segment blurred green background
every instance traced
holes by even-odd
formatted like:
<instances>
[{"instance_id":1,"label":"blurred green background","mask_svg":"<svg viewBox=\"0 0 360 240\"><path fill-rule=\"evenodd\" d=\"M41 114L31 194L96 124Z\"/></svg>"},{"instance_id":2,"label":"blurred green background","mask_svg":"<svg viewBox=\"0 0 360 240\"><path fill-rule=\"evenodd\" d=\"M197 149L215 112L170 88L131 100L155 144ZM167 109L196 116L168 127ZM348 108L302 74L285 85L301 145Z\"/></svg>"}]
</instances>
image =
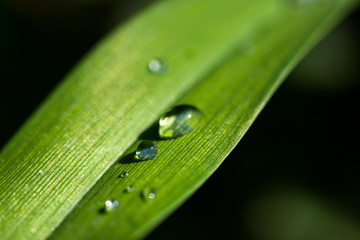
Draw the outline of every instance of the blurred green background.
<instances>
[{"instance_id":1,"label":"blurred green background","mask_svg":"<svg viewBox=\"0 0 360 240\"><path fill-rule=\"evenodd\" d=\"M240 143L216 172L187 202L146 238L150 240L163 239L245 239L263 240L360 239L360 176L359 172L360 98L360 36L359 32L360 14L358 10L350 16L320 43L302 62L279 89ZM2 34L0 44L1 110L1 148L13 134L82 56L107 32L116 24L122 23L152 2L147 0L127 1L54 1L50 2L39 0L30 2L18 0L10 3L0 1L0 27Z\"/></svg>"}]
</instances>

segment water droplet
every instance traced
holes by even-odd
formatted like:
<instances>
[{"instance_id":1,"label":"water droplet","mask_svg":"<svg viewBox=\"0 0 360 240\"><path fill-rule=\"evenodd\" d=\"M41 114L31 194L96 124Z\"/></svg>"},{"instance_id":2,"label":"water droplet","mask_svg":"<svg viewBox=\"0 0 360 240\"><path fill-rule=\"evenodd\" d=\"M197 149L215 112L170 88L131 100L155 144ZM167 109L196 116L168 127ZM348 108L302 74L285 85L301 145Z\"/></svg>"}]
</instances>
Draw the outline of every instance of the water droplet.
<instances>
[{"instance_id":1,"label":"water droplet","mask_svg":"<svg viewBox=\"0 0 360 240\"><path fill-rule=\"evenodd\" d=\"M43 174L43 171L41 170L39 170L39 174Z\"/></svg>"},{"instance_id":2,"label":"water droplet","mask_svg":"<svg viewBox=\"0 0 360 240\"><path fill-rule=\"evenodd\" d=\"M129 173L127 172L122 172L120 175L121 178L125 178L129 176Z\"/></svg>"},{"instance_id":3,"label":"water droplet","mask_svg":"<svg viewBox=\"0 0 360 240\"><path fill-rule=\"evenodd\" d=\"M154 159L156 156L158 152L157 144L151 141L145 140L138 145L136 152L136 158L140 160L147 160Z\"/></svg>"},{"instance_id":4,"label":"water droplet","mask_svg":"<svg viewBox=\"0 0 360 240\"><path fill-rule=\"evenodd\" d=\"M164 62L158 59L153 59L148 62L148 68L150 72L157 74L161 74L165 73L166 69L166 66Z\"/></svg>"},{"instance_id":5,"label":"water droplet","mask_svg":"<svg viewBox=\"0 0 360 240\"><path fill-rule=\"evenodd\" d=\"M107 212L111 212L118 208L119 208L120 204L118 200L107 200L106 202L105 200L104 211Z\"/></svg>"},{"instance_id":6,"label":"water droplet","mask_svg":"<svg viewBox=\"0 0 360 240\"><path fill-rule=\"evenodd\" d=\"M131 193L135 191L136 189L134 185L130 185L126 187L125 190L126 193Z\"/></svg>"},{"instance_id":7,"label":"water droplet","mask_svg":"<svg viewBox=\"0 0 360 240\"><path fill-rule=\"evenodd\" d=\"M167 139L172 139L180 137L191 132L197 127L200 122L202 114L198 109L192 106L188 105L181 105L176 107L175 107L170 110L166 113L161 116L159 122L159 137Z\"/></svg>"},{"instance_id":8,"label":"water droplet","mask_svg":"<svg viewBox=\"0 0 360 240\"><path fill-rule=\"evenodd\" d=\"M141 195L144 201L151 201L155 199L156 195L155 191L151 190L147 188L145 189L141 192Z\"/></svg>"}]
</instances>

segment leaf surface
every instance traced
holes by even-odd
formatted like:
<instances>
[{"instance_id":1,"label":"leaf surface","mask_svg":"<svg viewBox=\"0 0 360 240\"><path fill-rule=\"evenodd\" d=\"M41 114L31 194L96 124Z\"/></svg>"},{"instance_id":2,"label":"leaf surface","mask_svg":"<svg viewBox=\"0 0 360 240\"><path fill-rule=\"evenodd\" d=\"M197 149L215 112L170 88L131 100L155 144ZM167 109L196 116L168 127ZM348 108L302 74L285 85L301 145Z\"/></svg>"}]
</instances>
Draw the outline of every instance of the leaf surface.
<instances>
[{"instance_id":1,"label":"leaf surface","mask_svg":"<svg viewBox=\"0 0 360 240\"><path fill-rule=\"evenodd\" d=\"M239 141L276 88L305 53L354 6L354 1L305 1L298 6L291 1L273 0L246 1L214 0L205 2L200 0L176 0L158 2L112 33L81 61L4 148L0 155L0 173L2 177L0 199L1 239L44 239L50 235L50 239L134 239L142 237L168 215L197 189L221 163ZM192 133L174 140L159 140L151 130L161 114L171 107L180 104L194 105L204 113L201 125ZM159 148L159 154L154 160L139 162L133 161L133 153L141 138L155 140ZM152 74L147 68L147 62L154 58L163 60L167 67L165 74ZM105 200L114 198L120 201L121 207L112 214L100 214ZM156 199L146 202L141 196L144 189L156 192ZM132 193L123 192L128 185L134 185L137 189ZM125 171L130 175L123 179L118 176Z\"/></svg>"}]
</instances>

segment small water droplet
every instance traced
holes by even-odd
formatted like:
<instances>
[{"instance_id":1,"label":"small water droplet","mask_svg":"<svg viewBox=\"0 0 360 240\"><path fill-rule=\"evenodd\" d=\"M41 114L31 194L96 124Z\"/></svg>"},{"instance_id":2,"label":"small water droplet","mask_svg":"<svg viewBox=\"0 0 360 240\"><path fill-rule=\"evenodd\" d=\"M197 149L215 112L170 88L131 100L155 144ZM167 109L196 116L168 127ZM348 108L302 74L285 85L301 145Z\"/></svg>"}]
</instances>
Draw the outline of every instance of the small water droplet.
<instances>
[{"instance_id":1,"label":"small water droplet","mask_svg":"<svg viewBox=\"0 0 360 240\"><path fill-rule=\"evenodd\" d=\"M142 189L141 195L144 201L151 201L155 199L156 195L155 191L153 190L151 190L147 188L143 190Z\"/></svg>"},{"instance_id":2,"label":"small water droplet","mask_svg":"<svg viewBox=\"0 0 360 240\"><path fill-rule=\"evenodd\" d=\"M166 69L166 66L164 62L158 59L153 59L148 62L148 68L150 72L157 74L161 74L165 73Z\"/></svg>"},{"instance_id":3,"label":"small water droplet","mask_svg":"<svg viewBox=\"0 0 360 240\"><path fill-rule=\"evenodd\" d=\"M145 140L140 143L137 148L135 157L140 160L147 160L154 159L156 156L158 152L157 144L151 141Z\"/></svg>"},{"instance_id":4,"label":"small water droplet","mask_svg":"<svg viewBox=\"0 0 360 240\"><path fill-rule=\"evenodd\" d=\"M175 107L170 110L166 113L161 116L159 122L159 137L167 139L172 139L180 137L189 133L197 127L200 122L202 114L198 109L192 106L188 105L181 105L176 107Z\"/></svg>"},{"instance_id":5,"label":"small water droplet","mask_svg":"<svg viewBox=\"0 0 360 240\"><path fill-rule=\"evenodd\" d=\"M118 200L107 200L106 202L105 200L104 211L108 213L108 212L112 212L118 208L119 208L120 204Z\"/></svg>"},{"instance_id":6,"label":"small water droplet","mask_svg":"<svg viewBox=\"0 0 360 240\"><path fill-rule=\"evenodd\" d=\"M136 189L134 185L130 185L126 187L125 190L126 193L131 193L135 191Z\"/></svg>"},{"instance_id":7,"label":"small water droplet","mask_svg":"<svg viewBox=\"0 0 360 240\"><path fill-rule=\"evenodd\" d=\"M39 170L39 174L43 174L43 171L41 170Z\"/></svg>"},{"instance_id":8,"label":"small water droplet","mask_svg":"<svg viewBox=\"0 0 360 240\"><path fill-rule=\"evenodd\" d=\"M127 172L122 172L120 175L121 178L125 178L129 176L129 173Z\"/></svg>"}]
</instances>

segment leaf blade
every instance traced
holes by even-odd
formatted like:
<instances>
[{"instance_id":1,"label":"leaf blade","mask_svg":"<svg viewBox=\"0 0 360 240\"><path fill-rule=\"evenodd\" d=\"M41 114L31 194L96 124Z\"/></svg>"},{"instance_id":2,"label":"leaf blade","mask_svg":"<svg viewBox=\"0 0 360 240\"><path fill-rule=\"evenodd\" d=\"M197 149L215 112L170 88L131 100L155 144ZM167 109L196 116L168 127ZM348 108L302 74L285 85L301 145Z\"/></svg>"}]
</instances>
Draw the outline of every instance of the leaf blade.
<instances>
[{"instance_id":1,"label":"leaf blade","mask_svg":"<svg viewBox=\"0 0 360 240\"><path fill-rule=\"evenodd\" d=\"M160 154L154 162L139 163L129 166L122 163L114 165L99 183L102 187L95 186L90 193L86 196L75 210L55 232L51 239L60 239L67 238L81 225L85 225L76 238L96 239L100 237L105 237L109 239L136 239L141 237L149 231L180 204L206 180L243 136L268 99L289 71L304 53L323 35L334 16L329 17L321 22L316 31L311 27L312 23L322 19L323 14L328 14L328 9L323 9L321 15L316 11L303 22L295 24L296 20L285 22L283 18L276 19L275 26L281 26L278 30L274 30L273 25L267 26L254 38L258 41L253 44L261 47L249 56L236 53L224 64L202 81L180 100L177 104L193 104L204 112L207 117L201 128L192 134L181 139L159 142L159 149L165 149L166 153ZM129 196L121 191L129 184L136 184L140 189L151 187L157 190L159 197L150 206L142 202L140 197L141 192L137 191L135 195ZM106 196L116 196L123 201L123 208L113 216L102 216L96 214L96 209L100 207ZM112 179L123 170L135 175L128 179ZM287 47L283 47L283 38L289 34L291 42ZM273 65L266 63L272 56L276 56L276 61L281 62ZM94 220L94 224L80 222L87 217ZM150 178L145 179L140 176L149 174ZM136 144L127 152L131 154Z\"/></svg>"},{"instance_id":2,"label":"leaf blade","mask_svg":"<svg viewBox=\"0 0 360 240\"><path fill-rule=\"evenodd\" d=\"M63 219L92 187L116 160L158 116L198 82L210 71L228 57L232 49L245 37L252 34L269 19L275 18L283 6L279 8L279 1L258 1L255 5L249 1L240 2L228 1L229 5L217 0L211 2L204 7L202 1L173 1L161 2L115 32L81 63L77 67L3 150L0 156L1 161L0 172L4 179L0 185L2 199L9 199L13 201L3 201L1 210L2 234L4 239L41 239L47 236ZM173 207L189 195L218 165L210 165L208 170L204 170L204 175L187 186L187 191L180 200L178 195L167 200L175 205L167 206L167 211L158 209L160 214L156 215L157 220L136 229L132 236L137 237L141 235L168 213ZM146 61L157 55L165 57L169 65L169 72L164 76L151 76L145 69ZM128 222L131 226L121 234L130 233L140 217L151 218L150 213L136 210L136 216ZM239 140L255 116L244 122L236 136ZM252 24L241 24L240 29L234 30L237 23L252 18ZM262 103L253 108L259 111L264 103L264 99L258 99ZM211 25L200 32L198 26L205 26ZM164 142L163 148L170 148L169 142ZM185 33L177 38L172 37L179 32ZM239 15L236 9L242 9L243 15ZM145 177L143 184L152 180ZM196 45L196 54L190 52ZM91 209L95 211L98 207L97 203ZM226 155L231 148L222 151ZM170 51L175 44L178 49ZM185 12L188 19L183 22ZM169 95L167 89L173 89ZM30 198L21 198L24 194ZM135 203L140 204L138 197ZM236 141L229 145L233 147ZM167 8L174 11L167 12ZM258 5L263 5L259 10ZM269 90L267 97L271 94Z\"/></svg>"}]
</instances>

